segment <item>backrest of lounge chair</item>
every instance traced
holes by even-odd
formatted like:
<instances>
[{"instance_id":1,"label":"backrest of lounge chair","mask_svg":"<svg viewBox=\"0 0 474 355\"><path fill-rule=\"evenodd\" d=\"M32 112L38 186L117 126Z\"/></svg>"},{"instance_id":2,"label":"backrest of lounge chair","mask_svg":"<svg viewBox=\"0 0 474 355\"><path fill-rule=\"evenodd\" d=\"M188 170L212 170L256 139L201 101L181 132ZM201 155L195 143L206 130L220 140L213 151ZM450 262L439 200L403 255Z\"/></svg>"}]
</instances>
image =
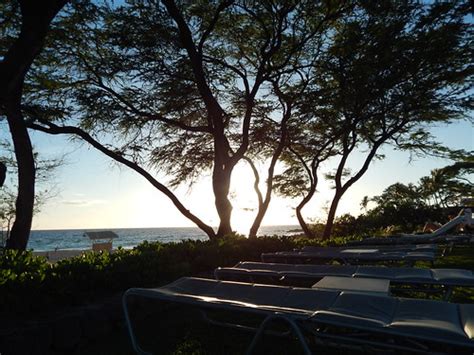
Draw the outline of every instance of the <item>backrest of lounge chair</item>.
<instances>
[{"instance_id":1,"label":"backrest of lounge chair","mask_svg":"<svg viewBox=\"0 0 474 355\"><path fill-rule=\"evenodd\" d=\"M335 276L350 276L355 273L358 268L357 266L349 265L322 265L300 264L286 264L272 263L250 262L240 262L234 266L234 268L252 270L262 270L278 272L280 271L289 272L287 271L297 272L318 274L325 275L329 274Z\"/></svg>"},{"instance_id":2,"label":"backrest of lounge chair","mask_svg":"<svg viewBox=\"0 0 474 355\"><path fill-rule=\"evenodd\" d=\"M384 296L377 296L347 292L343 292L337 299L328 309L329 311L338 312L355 317L361 318L365 322L370 322L379 323L376 325L384 326L390 323L395 312L398 304L397 298Z\"/></svg>"},{"instance_id":3,"label":"backrest of lounge chair","mask_svg":"<svg viewBox=\"0 0 474 355\"><path fill-rule=\"evenodd\" d=\"M429 234L427 235L407 235L388 237L371 237L356 241L347 243L352 246L370 246L374 247L381 246L385 247L392 246L405 245L416 244L420 245L425 244L441 244L452 243L456 244L467 243L470 241L471 236L467 235L445 235L433 236Z\"/></svg>"},{"instance_id":4,"label":"backrest of lounge chair","mask_svg":"<svg viewBox=\"0 0 474 355\"><path fill-rule=\"evenodd\" d=\"M283 261L288 263L295 262L304 263L305 260L311 261L312 260L342 260L345 262L352 262L359 263L363 261L369 261L373 262L382 261L409 261L413 262L418 261L428 261L433 262L437 256L432 252L380 252L376 250L365 249L360 251L356 249L347 250L323 250L314 252L294 251L267 253L262 253L261 258L262 262L276 262Z\"/></svg>"},{"instance_id":5,"label":"backrest of lounge chair","mask_svg":"<svg viewBox=\"0 0 474 355\"><path fill-rule=\"evenodd\" d=\"M383 267L359 266L358 270L354 273L354 277L382 278L391 280L391 281L414 282L426 282L430 283L434 281L432 273L430 269L426 269L406 267L399 267L395 268Z\"/></svg>"},{"instance_id":6,"label":"backrest of lounge chair","mask_svg":"<svg viewBox=\"0 0 474 355\"><path fill-rule=\"evenodd\" d=\"M440 301L420 302L419 300L407 299L401 299L396 312L390 325L392 329L406 333L418 334L422 336L430 337L434 340L448 342L457 341L464 342L472 339L471 335L466 332L466 325L462 321L463 318L472 318L473 314L474 308L470 307L460 307L459 305Z\"/></svg>"},{"instance_id":7,"label":"backrest of lounge chair","mask_svg":"<svg viewBox=\"0 0 474 355\"><path fill-rule=\"evenodd\" d=\"M458 269L432 269L433 278L442 283L447 285L452 284L461 286L462 285L467 285L472 286L474 277L474 273L470 270Z\"/></svg>"},{"instance_id":8,"label":"backrest of lounge chair","mask_svg":"<svg viewBox=\"0 0 474 355\"><path fill-rule=\"evenodd\" d=\"M405 267L356 266L354 265L313 265L309 264L303 265L248 262L241 262L230 268L217 268L215 271L216 278L222 280L231 280L246 281L253 280L256 282L272 282L283 277L292 280L300 279L315 282L325 276L338 276L362 278L388 279L392 282L399 283L417 283L436 284L448 286L457 286L474 287L474 275L472 271L460 269L428 269ZM285 284L292 284L290 281Z\"/></svg>"},{"instance_id":9,"label":"backrest of lounge chair","mask_svg":"<svg viewBox=\"0 0 474 355\"><path fill-rule=\"evenodd\" d=\"M326 247L306 246L300 249L304 252L311 252L328 251L330 250L335 251L339 251L355 249L376 249L382 252L437 252L439 247L435 244L403 244L399 245L375 245L353 246L354 245L335 247Z\"/></svg>"},{"instance_id":10,"label":"backrest of lounge chair","mask_svg":"<svg viewBox=\"0 0 474 355\"><path fill-rule=\"evenodd\" d=\"M305 288L288 287L234 282L215 281L210 279L190 278L184 277L166 286L156 289L140 289L145 295L152 296L154 292L158 292L172 298L187 297L190 304L198 303L203 305L207 302L211 303L223 303L240 307L254 307L266 310L302 313L310 315L316 310L329 307L341 292L336 291L316 290Z\"/></svg>"},{"instance_id":11,"label":"backrest of lounge chair","mask_svg":"<svg viewBox=\"0 0 474 355\"><path fill-rule=\"evenodd\" d=\"M474 305L461 305L438 301L397 298L393 298L393 302L380 298L376 300L371 295L369 299L360 294L358 299L352 294L343 293L329 309L317 311L313 318L317 322L326 323L348 328L352 327L371 330L376 332L392 334L401 336L428 340L440 343L466 346L474 349L473 335L474 331Z\"/></svg>"},{"instance_id":12,"label":"backrest of lounge chair","mask_svg":"<svg viewBox=\"0 0 474 355\"><path fill-rule=\"evenodd\" d=\"M460 312L460 319L465 332L470 339L474 339L474 304L461 304L460 306L459 304Z\"/></svg>"}]
</instances>

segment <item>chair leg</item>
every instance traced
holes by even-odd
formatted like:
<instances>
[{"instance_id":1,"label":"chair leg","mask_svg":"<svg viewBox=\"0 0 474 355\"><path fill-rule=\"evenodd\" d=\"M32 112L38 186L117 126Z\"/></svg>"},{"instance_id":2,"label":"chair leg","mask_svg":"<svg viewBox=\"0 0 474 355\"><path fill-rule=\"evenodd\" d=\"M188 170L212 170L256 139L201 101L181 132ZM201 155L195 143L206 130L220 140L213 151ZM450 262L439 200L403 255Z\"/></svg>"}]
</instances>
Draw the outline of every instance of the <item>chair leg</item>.
<instances>
[{"instance_id":1,"label":"chair leg","mask_svg":"<svg viewBox=\"0 0 474 355\"><path fill-rule=\"evenodd\" d=\"M254 351L257 344L259 340L262 336L264 334L265 330L270 323L276 320L282 320L289 324L290 328L294 333L301 345L305 354L307 355L311 355L312 353L299 327L294 320L282 314L277 313L267 316L261 324L259 328L247 350L246 354L251 355Z\"/></svg>"},{"instance_id":2,"label":"chair leg","mask_svg":"<svg viewBox=\"0 0 474 355\"><path fill-rule=\"evenodd\" d=\"M447 286L447 290L446 288L443 299L445 301L449 301L449 299L450 299L453 292L453 287L451 286Z\"/></svg>"},{"instance_id":3,"label":"chair leg","mask_svg":"<svg viewBox=\"0 0 474 355\"><path fill-rule=\"evenodd\" d=\"M129 313L127 302L127 297L130 295L126 291L122 297L122 305L124 312L126 322L133 349L137 354L144 355L151 355L153 354L147 352L140 348L134 332L131 320Z\"/></svg>"}]
</instances>

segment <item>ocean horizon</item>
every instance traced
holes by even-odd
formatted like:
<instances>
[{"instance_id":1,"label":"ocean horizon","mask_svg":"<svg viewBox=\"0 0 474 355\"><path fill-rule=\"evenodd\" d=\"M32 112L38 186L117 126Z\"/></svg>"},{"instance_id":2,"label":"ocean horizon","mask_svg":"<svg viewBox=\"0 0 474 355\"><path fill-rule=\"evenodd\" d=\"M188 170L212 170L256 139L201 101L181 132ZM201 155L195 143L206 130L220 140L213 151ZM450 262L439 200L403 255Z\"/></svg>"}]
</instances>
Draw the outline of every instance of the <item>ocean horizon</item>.
<instances>
[{"instance_id":1,"label":"ocean horizon","mask_svg":"<svg viewBox=\"0 0 474 355\"><path fill-rule=\"evenodd\" d=\"M76 250L90 250L93 242L85 236L85 232L111 230L119 236L113 240L113 248L121 247L127 249L132 248L145 241L154 242L158 241L163 243L178 242L184 240L208 240L207 236L203 231L196 227L159 227L155 228L127 228L79 229L45 230L32 230L28 242L27 249L35 251ZM299 225L278 225L274 226L262 226L258 232L258 236L269 235L275 235L279 236L286 235L290 236L301 233L301 229Z\"/></svg>"}]
</instances>

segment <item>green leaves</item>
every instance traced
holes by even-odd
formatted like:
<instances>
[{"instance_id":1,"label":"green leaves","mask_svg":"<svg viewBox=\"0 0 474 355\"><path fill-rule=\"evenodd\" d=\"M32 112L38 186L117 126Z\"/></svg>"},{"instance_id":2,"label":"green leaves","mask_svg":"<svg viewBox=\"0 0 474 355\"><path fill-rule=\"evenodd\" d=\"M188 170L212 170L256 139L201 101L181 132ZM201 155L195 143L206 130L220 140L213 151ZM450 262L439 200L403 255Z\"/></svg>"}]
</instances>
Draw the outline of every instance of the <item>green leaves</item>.
<instances>
[{"instance_id":1,"label":"green leaves","mask_svg":"<svg viewBox=\"0 0 474 355\"><path fill-rule=\"evenodd\" d=\"M34 255L28 251L8 250L4 250L0 258L0 287L5 286L20 285L18 284L28 285L33 288L44 281L46 273L50 267L45 258L32 256Z\"/></svg>"},{"instance_id":2,"label":"green leaves","mask_svg":"<svg viewBox=\"0 0 474 355\"><path fill-rule=\"evenodd\" d=\"M125 290L131 287L155 287L172 281L183 276L195 276L210 271L219 266L230 266L242 260L250 260L259 261L261 252L271 252L281 250L290 250L305 243L305 240L286 237L259 238L252 240L238 236L230 235L217 241L188 241L167 244L144 242L131 250L119 249L112 254L101 252L97 253L87 252L79 256L50 264L45 258L33 256L31 251L25 252L6 250L0 256L0 293L3 297L0 306L0 314L8 312L17 315L37 310L45 311L49 308L63 305L82 304L101 297Z\"/></svg>"}]
</instances>

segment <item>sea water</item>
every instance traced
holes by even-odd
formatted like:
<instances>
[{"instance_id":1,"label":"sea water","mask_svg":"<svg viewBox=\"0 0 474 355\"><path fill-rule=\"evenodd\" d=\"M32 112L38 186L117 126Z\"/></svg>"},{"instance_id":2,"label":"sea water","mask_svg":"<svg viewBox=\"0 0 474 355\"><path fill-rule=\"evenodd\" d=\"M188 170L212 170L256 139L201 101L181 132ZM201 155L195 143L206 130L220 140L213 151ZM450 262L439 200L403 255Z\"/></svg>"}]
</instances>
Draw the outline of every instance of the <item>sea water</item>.
<instances>
[{"instance_id":1,"label":"sea water","mask_svg":"<svg viewBox=\"0 0 474 355\"><path fill-rule=\"evenodd\" d=\"M85 229L63 230L35 230L31 232L27 248L37 251L50 251L58 249L72 250L70 249L86 250L91 249L92 241L85 236L85 232L96 231L111 230L119 236L113 240L113 247L131 248L145 241L153 242L157 241L165 243L176 242L183 240L207 240L208 238L206 234L198 228L190 227L183 227L173 228L147 228L113 229ZM289 225L283 226L262 226L259 231L258 235L292 235L297 234L299 230L299 226Z\"/></svg>"}]
</instances>

